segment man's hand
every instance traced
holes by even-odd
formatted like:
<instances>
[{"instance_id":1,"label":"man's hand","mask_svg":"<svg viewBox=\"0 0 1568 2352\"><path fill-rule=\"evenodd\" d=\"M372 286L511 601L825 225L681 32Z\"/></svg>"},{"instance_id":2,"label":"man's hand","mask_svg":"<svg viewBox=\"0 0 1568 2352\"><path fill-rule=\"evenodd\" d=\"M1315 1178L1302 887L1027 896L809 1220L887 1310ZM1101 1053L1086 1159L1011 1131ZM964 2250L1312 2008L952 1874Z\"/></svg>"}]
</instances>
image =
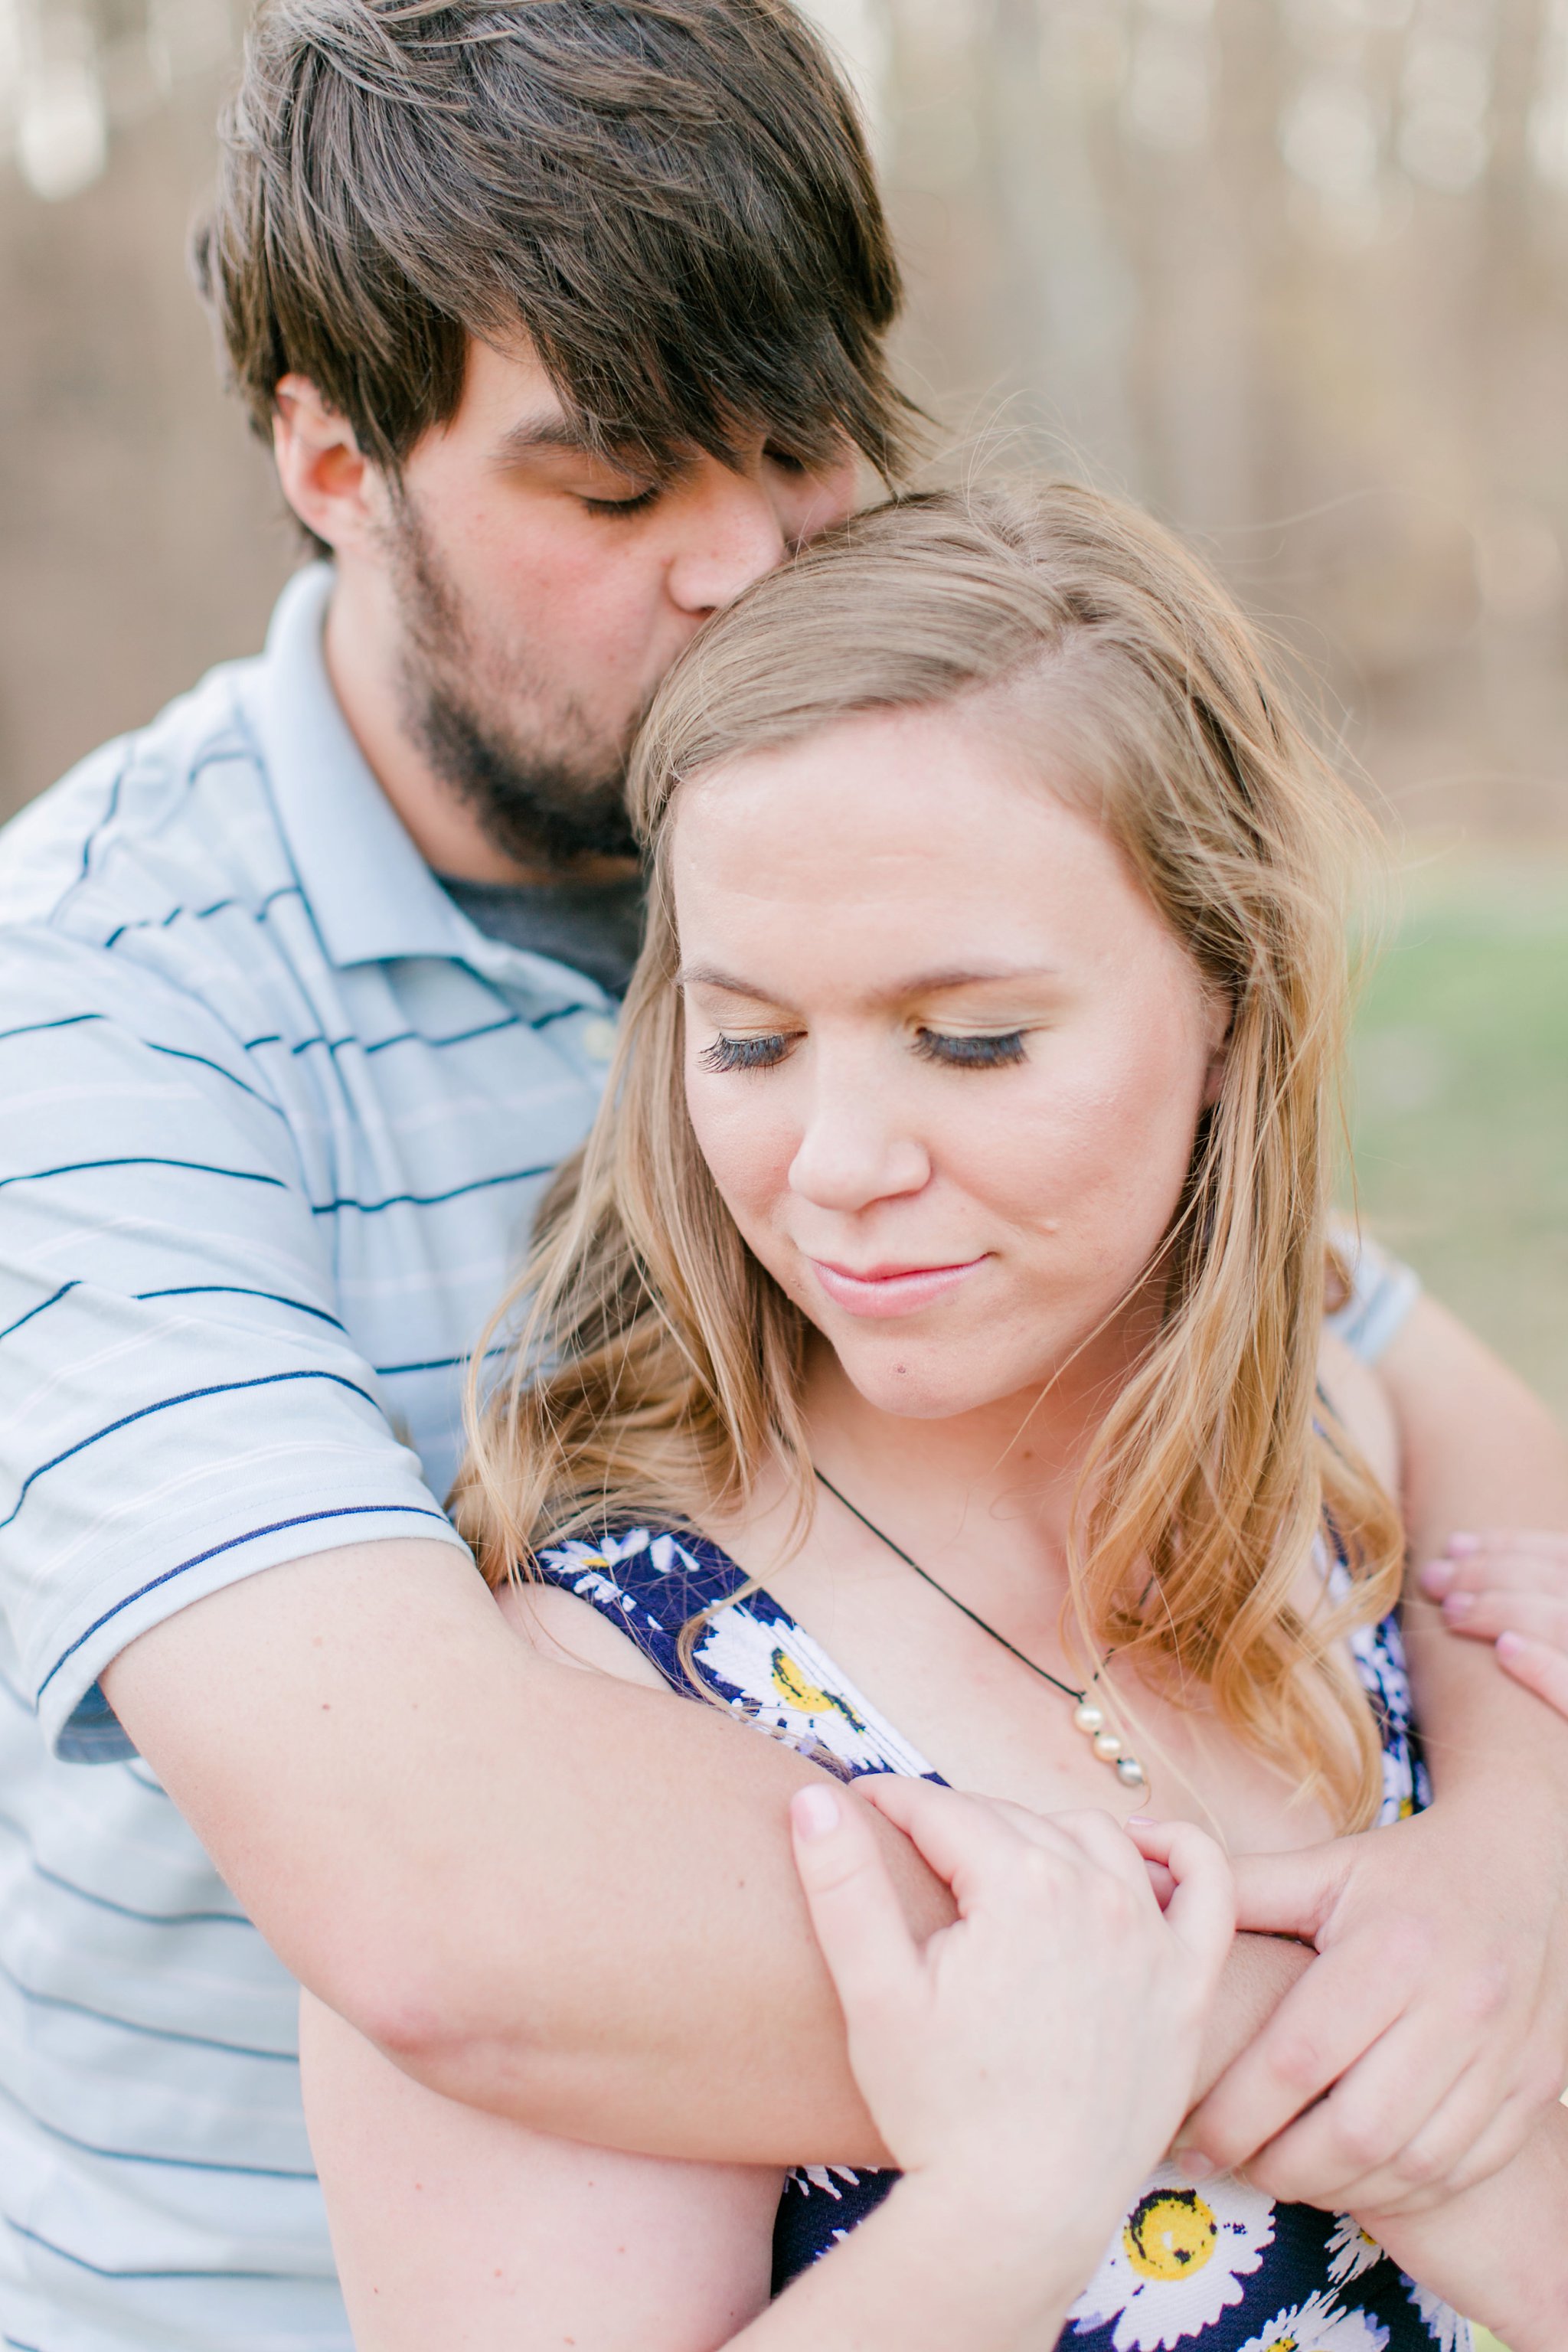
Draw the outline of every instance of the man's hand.
<instances>
[{"instance_id":1,"label":"man's hand","mask_svg":"<svg viewBox=\"0 0 1568 2352\"><path fill-rule=\"evenodd\" d=\"M1503 1529L1450 1537L1441 1555L1420 1570L1422 1591L1439 1606L1447 1631L1468 1638L1495 1643L1498 1662L1515 1680L1568 1717L1568 1536L1557 1532Z\"/></svg>"},{"instance_id":2,"label":"man's hand","mask_svg":"<svg viewBox=\"0 0 1568 2352\"><path fill-rule=\"evenodd\" d=\"M1247 1857L1237 1869L1240 1926L1302 1937L1321 1955L1189 2120L1182 2142L1216 2168L1245 2166L1248 2178L1275 2197L1339 2210L1391 2214L1419 2211L1480 2180L1511 2158L1568 2081L1568 1937L1558 1885L1561 1860L1550 1837L1533 1871L1510 1848L1502 1867L1488 1872L1487 1820L1455 1799L1414 1820L1297 1853Z\"/></svg>"}]
</instances>

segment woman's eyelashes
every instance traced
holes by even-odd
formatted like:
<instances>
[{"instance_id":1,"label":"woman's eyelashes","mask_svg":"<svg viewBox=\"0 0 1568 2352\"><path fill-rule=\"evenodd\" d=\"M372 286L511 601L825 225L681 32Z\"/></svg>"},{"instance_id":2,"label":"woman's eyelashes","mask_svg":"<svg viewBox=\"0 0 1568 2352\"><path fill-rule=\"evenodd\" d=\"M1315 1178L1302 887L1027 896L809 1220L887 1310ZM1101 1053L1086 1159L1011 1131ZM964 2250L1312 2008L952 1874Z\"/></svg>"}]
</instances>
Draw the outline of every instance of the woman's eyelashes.
<instances>
[{"instance_id":1,"label":"woman's eyelashes","mask_svg":"<svg viewBox=\"0 0 1568 2352\"><path fill-rule=\"evenodd\" d=\"M989 1068L1017 1064L1026 1058L1025 1033L1019 1030L998 1033L944 1033L922 1027L915 1033L914 1050L926 1059L952 1066L969 1068Z\"/></svg>"},{"instance_id":2,"label":"woman's eyelashes","mask_svg":"<svg viewBox=\"0 0 1568 2352\"><path fill-rule=\"evenodd\" d=\"M921 1058L952 1068L983 1069L1016 1065L1026 1058L1025 1033L1020 1030L986 1034L943 1033L921 1026L913 1033L912 1048ZM774 1067L785 1058L797 1039L781 1033L764 1035L716 1035L697 1055L704 1068L719 1073Z\"/></svg>"},{"instance_id":3,"label":"woman's eyelashes","mask_svg":"<svg viewBox=\"0 0 1568 2352\"><path fill-rule=\"evenodd\" d=\"M793 1040L784 1034L733 1036L719 1034L697 1056L705 1067L715 1072L767 1068L784 1060Z\"/></svg>"}]
</instances>

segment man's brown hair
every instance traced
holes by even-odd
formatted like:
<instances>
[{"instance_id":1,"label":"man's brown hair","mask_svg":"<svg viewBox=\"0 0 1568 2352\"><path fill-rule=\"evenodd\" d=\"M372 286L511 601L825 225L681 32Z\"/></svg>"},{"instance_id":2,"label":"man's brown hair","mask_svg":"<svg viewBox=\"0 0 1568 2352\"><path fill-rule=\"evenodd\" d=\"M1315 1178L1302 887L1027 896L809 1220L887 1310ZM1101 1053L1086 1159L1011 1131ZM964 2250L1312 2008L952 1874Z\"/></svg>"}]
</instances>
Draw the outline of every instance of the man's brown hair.
<instances>
[{"instance_id":1,"label":"man's brown hair","mask_svg":"<svg viewBox=\"0 0 1568 2352\"><path fill-rule=\"evenodd\" d=\"M911 412L891 383L881 343L901 300L899 275L856 110L812 29L787 0L262 0L249 36L241 83L226 117L220 191L195 247L198 280L219 322L235 379L258 431L269 437L279 380L297 370L350 425L364 454L394 474L417 440L457 411L469 336L504 346L526 331L570 413L597 446L657 467L683 445L728 457L739 428L762 429L788 457L811 464L847 438L890 480L901 470Z\"/></svg>"}]
</instances>

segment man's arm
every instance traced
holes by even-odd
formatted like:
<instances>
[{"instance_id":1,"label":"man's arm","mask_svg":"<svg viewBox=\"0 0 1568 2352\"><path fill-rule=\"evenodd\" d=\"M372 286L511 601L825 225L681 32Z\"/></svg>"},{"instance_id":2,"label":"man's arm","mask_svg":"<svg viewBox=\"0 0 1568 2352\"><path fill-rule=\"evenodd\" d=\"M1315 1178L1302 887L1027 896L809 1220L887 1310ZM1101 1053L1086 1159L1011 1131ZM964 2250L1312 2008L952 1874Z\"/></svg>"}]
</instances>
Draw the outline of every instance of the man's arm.
<instances>
[{"instance_id":1,"label":"man's arm","mask_svg":"<svg viewBox=\"0 0 1568 2352\"><path fill-rule=\"evenodd\" d=\"M451 2096L570 2136L649 2152L772 2161L875 2161L881 2152L847 2068L839 2008L813 1938L785 1835L788 1799L815 1769L717 1711L551 1662L512 1634L479 1575L454 1546L407 1541L347 1549L253 1576L175 1614L127 1647L101 1678L116 1714L261 1930L299 1979L419 2079ZM923 1933L948 1917L946 1899L906 1843L883 1826L880 1838L910 1917Z\"/></svg>"},{"instance_id":2,"label":"man's arm","mask_svg":"<svg viewBox=\"0 0 1568 2352\"><path fill-rule=\"evenodd\" d=\"M115 1711L258 1925L300 1980L415 2077L448 2096L574 2138L647 2152L756 2163L886 2160L848 2071L840 2010L810 1927L786 1836L788 1799L816 1769L717 1710L555 1660L511 1632L491 1595L453 1546L407 1542L350 1549L254 1576L176 1614L128 1647L102 1678ZM1215 2012L1204 2073L1210 2080L1252 2034L1304 1961L1298 1946L1243 1937ZM878 1819L876 1831L917 1934L947 1921L949 1899L910 1847Z\"/></svg>"},{"instance_id":3,"label":"man's arm","mask_svg":"<svg viewBox=\"0 0 1568 2352\"><path fill-rule=\"evenodd\" d=\"M1510 1686L1484 1648L1447 1641L1430 1605L1413 1593L1405 1610L1412 1678L1437 1802L1422 1819L1295 1857L1255 1857L1240 1873L1242 1920L1314 1940L1322 1956L1194 2119L1192 2137L1215 2163L1249 2162L1251 2176L1275 2194L1351 2210L1405 2210L1480 2179L1508 2159L1568 2078L1568 1727ZM1414 1558L1426 1558L1455 1525L1568 1526L1568 1451L1548 1413L1522 1384L1440 1306L1422 1298L1378 1365L1399 1422Z\"/></svg>"}]
</instances>

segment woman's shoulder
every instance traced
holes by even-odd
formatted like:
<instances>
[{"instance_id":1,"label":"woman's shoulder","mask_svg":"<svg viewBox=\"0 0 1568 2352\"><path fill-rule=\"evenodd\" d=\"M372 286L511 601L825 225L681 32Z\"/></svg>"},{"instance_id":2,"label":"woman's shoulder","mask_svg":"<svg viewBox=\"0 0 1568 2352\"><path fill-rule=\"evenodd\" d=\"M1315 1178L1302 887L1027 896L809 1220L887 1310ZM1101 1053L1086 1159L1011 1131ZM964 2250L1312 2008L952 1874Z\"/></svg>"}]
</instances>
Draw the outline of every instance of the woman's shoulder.
<instances>
[{"instance_id":1,"label":"woman's shoulder","mask_svg":"<svg viewBox=\"0 0 1568 2352\"><path fill-rule=\"evenodd\" d=\"M725 1601L746 1582L744 1574L721 1549L690 1531L647 1524L565 1536L541 1548L529 1571L499 1589L496 1598L511 1630L552 1662L605 1673L648 1686L688 1687L681 1654L681 1633L689 1622Z\"/></svg>"},{"instance_id":2,"label":"woman's shoulder","mask_svg":"<svg viewBox=\"0 0 1568 2352\"><path fill-rule=\"evenodd\" d=\"M1325 1330L1320 1342L1319 1374L1321 1389L1332 1412L1384 1488L1397 1496L1401 1485L1400 1448L1397 1424L1388 1395L1376 1373L1331 1330Z\"/></svg>"}]
</instances>

